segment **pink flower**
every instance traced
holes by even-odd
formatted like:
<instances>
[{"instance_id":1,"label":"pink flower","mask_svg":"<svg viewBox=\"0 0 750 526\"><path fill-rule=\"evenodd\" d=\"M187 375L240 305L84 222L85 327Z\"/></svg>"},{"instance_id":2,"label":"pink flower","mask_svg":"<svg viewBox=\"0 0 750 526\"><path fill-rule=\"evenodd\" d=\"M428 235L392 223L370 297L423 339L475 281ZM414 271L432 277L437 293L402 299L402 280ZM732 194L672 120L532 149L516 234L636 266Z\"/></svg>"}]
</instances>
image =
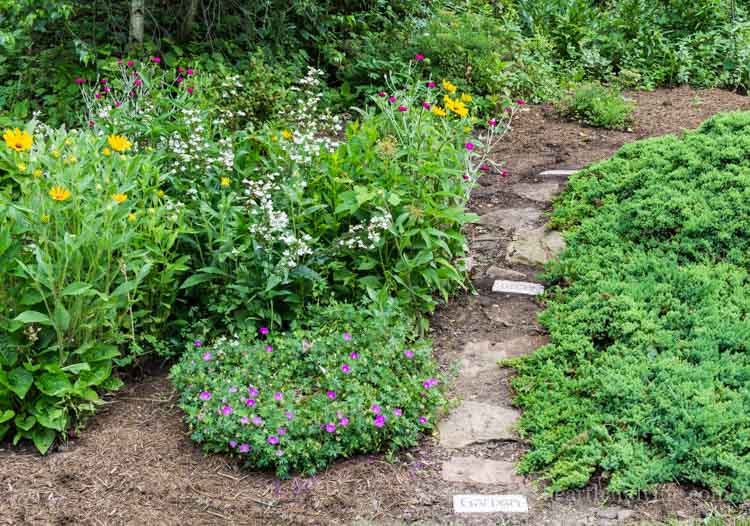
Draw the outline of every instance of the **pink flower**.
<instances>
[{"instance_id":1,"label":"pink flower","mask_svg":"<svg viewBox=\"0 0 750 526\"><path fill-rule=\"evenodd\" d=\"M419 53L415 55L415 61L420 62L425 60L425 56Z\"/></svg>"},{"instance_id":2,"label":"pink flower","mask_svg":"<svg viewBox=\"0 0 750 526\"><path fill-rule=\"evenodd\" d=\"M212 395L211 393L207 391L202 391L199 396L201 400L207 401L211 399Z\"/></svg>"},{"instance_id":3,"label":"pink flower","mask_svg":"<svg viewBox=\"0 0 750 526\"><path fill-rule=\"evenodd\" d=\"M405 106L402 105L398 107L398 111L400 112L404 112L408 111L408 108Z\"/></svg>"},{"instance_id":4,"label":"pink flower","mask_svg":"<svg viewBox=\"0 0 750 526\"><path fill-rule=\"evenodd\" d=\"M342 373L348 374L350 371L351 370L347 363L340 366Z\"/></svg>"},{"instance_id":5,"label":"pink flower","mask_svg":"<svg viewBox=\"0 0 750 526\"><path fill-rule=\"evenodd\" d=\"M102 95L102 94L98 92L95 94L95 98L97 99L101 99Z\"/></svg>"},{"instance_id":6,"label":"pink flower","mask_svg":"<svg viewBox=\"0 0 750 526\"><path fill-rule=\"evenodd\" d=\"M252 406L256 405L256 400L254 399L247 399L246 404L248 407L252 407Z\"/></svg>"},{"instance_id":7,"label":"pink flower","mask_svg":"<svg viewBox=\"0 0 750 526\"><path fill-rule=\"evenodd\" d=\"M237 446L237 442L233 440L229 441L229 447L232 448L236 448Z\"/></svg>"},{"instance_id":8,"label":"pink flower","mask_svg":"<svg viewBox=\"0 0 750 526\"><path fill-rule=\"evenodd\" d=\"M117 62L118 65L122 65L123 64L123 60L122 59L118 59Z\"/></svg>"},{"instance_id":9,"label":"pink flower","mask_svg":"<svg viewBox=\"0 0 750 526\"><path fill-rule=\"evenodd\" d=\"M465 146L467 150L472 151L474 148L474 144L472 143L465 143L467 144Z\"/></svg>"},{"instance_id":10,"label":"pink flower","mask_svg":"<svg viewBox=\"0 0 750 526\"><path fill-rule=\"evenodd\" d=\"M81 85L85 83L85 80L81 78L76 78L75 82L76 84Z\"/></svg>"},{"instance_id":11,"label":"pink flower","mask_svg":"<svg viewBox=\"0 0 750 526\"><path fill-rule=\"evenodd\" d=\"M395 103L397 99L396 98L395 96L392 96L388 98L389 103Z\"/></svg>"},{"instance_id":12,"label":"pink flower","mask_svg":"<svg viewBox=\"0 0 750 526\"><path fill-rule=\"evenodd\" d=\"M517 99L516 102L519 106L525 105L526 103L527 102L523 99Z\"/></svg>"},{"instance_id":13,"label":"pink flower","mask_svg":"<svg viewBox=\"0 0 750 526\"><path fill-rule=\"evenodd\" d=\"M285 428L282 427L277 429L277 434L280 436L284 436L287 432L286 428Z\"/></svg>"},{"instance_id":14,"label":"pink flower","mask_svg":"<svg viewBox=\"0 0 750 526\"><path fill-rule=\"evenodd\" d=\"M268 327L262 326L264 327L260 327L259 332L261 335L266 336L269 334L269 330Z\"/></svg>"},{"instance_id":15,"label":"pink flower","mask_svg":"<svg viewBox=\"0 0 750 526\"><path fill-rule=\"evenodd\" d=\"M157 56L151 58L151 61L158 64L161 62L161 58Z\"/></svg>"},{"instance_id":16,"label":"pink flower","mask_svg":"<svg viewBox=\"0 0 750 526\"><path fill-rule=\"evenodd\" d=\"M249 387L248 390L248 394L251 396L258 396L259 394L259 392L257 388L253 387Z\"/></svg>"},{"instance_id":17,"label":"pink flower","mask_svg":"<svg viewBox=\"0 0 750 526\"><path fill-rule=\"evenodd\" d=\"M326 423L325 430L329 433L334 433L336 430L336 425L333 423L328 423L327 425Z\"/></svg>"},{"instance_id":18,"label":"pink flower","mask_svg":"<svg viewBox=\"0 0 750 526\"><path fill-rule=\"evenodd\" d=\"M387 95L387 93L382 91L378 93L378 96L381 97L386 97Z\"/></svg>"},{"instance_id":19,"label":"pink flower","mask_svg":"<svg viewBox=\"0 0 750 526\"><path fill-rule=\"evenodd\" d=\"M328 398L333 399L334 399L338 396L337 395L335 391L328 391L327 394Z\"/></svg>"},{"instance_id":20,"label":"pink flower","mask_svg":"<svg viewBox=\"0 0 750 526\"><path fill-rule=\"evenodd\" d=\"M283 393L279 392L276 392L274 395L274 399L277 401L282 401L283 399Z\"/></svg>"},{"instance_id":21,"label":"pink flower","mask_svg":"<svg viewBox=\"0 0 750 526\"><path fill-rule=\"evenodd\" d=\"M128 60L126 64L127 64L128 67L130 67L134 66L134 61L130 60Z\"/></svg>"},{"instance_id":22,"label":"pink flower","mask_svg":"<svg viewBox=\"0 0 750 526\"><path fill-rule=\"evenodd\" d=\"M385 424L386 420L386 416L380 415L374 418L374 425L379 428L382 428Z\"/></svg>"},{"instance_id":23,"label":"pink flower","mask_svg":"<svg viewBox=\"0 0 750 526\"><path fill-rule=\"evenodd\" d=\"M120 101L116 101L115 103L115 107L118 108L122 106L122 102Z\"/></svg>"},{"instance_id":24,"label":"pink flower","mask_svg":"<svg viewBox=\"0 0 750 526\"><path fill-rule=\"evenodd\" d=\"M263 420L262 418L258 416L254 416L252 419L253 424L257 426L259 426L263 424Z\"/></svg>"},{"instance_id":25,"label":"pink flower","mask_svg":"<svg viewBox=\"0 0 750 526\"><path fill-rule=\"evenodd\" d=\"M432 88L436 88L437 85L436 84L434 81L429 81L426 83L426 87L432 89Z\"/></svg>"},{"instance_id":26,"label":"pink flower","mask_svg":"<svg viewBox=\"0 0 750 526\"><path fill-rule=\"evenodd\" d=\"M202 340L195 340L194 345L196 347L201 347L203 344Z\"/></svg>"},{"instance_id":27,"label":"pink flower","mask_svg":"<svg viewBox=\"0 0 750 526\"><path fill-rule=\"evenodd\" d=\"M398 417L402 416L402 409L398 408L394 408L396 409L393 409L393 414Z\"/></svg>"},{"instance_id":28,"label":"pink flower","mask_svg":"<svg viewBox=\"0 0 750 526\"><path fill-rule=\"evenodd\" d=\"M507 113L511 113L512 112L512 108L508 107L507 107L503 110Z\"/></svg>"},{"instance_id":29,"label":"pink flower","mask_svg":"<svg viewBox=\"0 0 750 526\"><path fill-rule=\"evenodd\" d=\"M212 353L208 352L205 352L202 357L204 361L211 361L213 357L212 358Z\"/></svg>"},{"instance_id":30,"label":"pink flower","mask_svg":"<svg viewBox=\"0 0 750 526\"><path fill-rule=\"evenodd\" d=\"M485 172L489 172L490 168L488 165L484 164L479 167L479 169L480 171Z\"/></svg>"},{"instance_id":31,"label":"pink flower","mask_svg":"<svg viewBox=\"0 0 750 526\"><path fill-rule=\"evenodd\" d=\"M491 127L493 127L497 126L498 122L497 119L493 118L489 120L488 123Z\"/></svg>"},{"instance_id":32,"label":"pink flower","mask_svg":"<svg viewBox=\"0 0 750 526\"><path fill-rule=\"evenodd\" d=\"M415 356L414 352L410 350L403 351L406 358L411 359Z\"/></svg>"},{"instance_id":33,"label":"pink flower","mask_svg":"<svg viewBox=\"0 0 750 526\"><path fill-rule=\"evenodd\" d=\"M177 72L179 73L183 73L184 71L184 69L180 66L177 67Z\"/></svg>"},{"instance_id":34,"label":"pink flower","mask_svg":"<svg viewBox=\"0 0 750 526\"><path fill-rule=\"evenodd\" d=\"M194 88L193 87L189 87L188 86L187 91L191 96L193 94L194 90Z\"/></svg>"},{"instance_id":35,"label":"pink flower","mask_svg":"<svg viewBox=\"0 0 750 526\"><path fill-rule=\"evenodd\" d=\"M268 353L272 353L274 349L273 350L273 346L269 345L267 345L266 348L266 352Z\"/></svg>"},{"instance_id":36,"label":"pink flower","mask_svg":"<svg viewBox=\"0 0 750 526\"><path fill-rule=\"evenodd\" d=\"M100 84L105 85L107 84L107 80L105 79L101 79L100 82Z\"/></svg>"},{"instance_id":37,"label":"pink flower","mask_svg":"<svg viewBox=\"0 0 750 526\"><path fill-rule=\"evenodd\" d=\"M240 419L241 424L244 425L248 425L250 420L249 419L248 417L244 416Z\"/></svg>"},{"instance_id":38,"label":"pink flower","mask_svg":"<svg viewBox=\"0 0 750 526\"><path fill-rule=\"evenodd\" d=\"M222 412L224 416L228 416L232 414L233 413L233 409L230 406L226 405L222 407Z\"/></svg>"},{"instance_id":39,"label":"pink flower","mask_svg":"<svg viewBox=\"0 0 750 526\"><path fill-rule=\"evenodd\" d=\"M284 413L288 420L290 421L294 419L294 413L290 411L287 411Z\"/></svg>"},{"instance_id":40,"label":"pink flower","mask_svg":"<svg viewBox=\"0 0 750 526\"><path fill-rule=\"evenodd\" d=\"M245 443L239 445L239 452L242 453L249 453L251 449L251 447L249 444Z\"/></svg>"},{"instance_id":41,"label":"pink flower","mask_svg":"<svg viewBox=\"0 0 750 526\"><path fill-rule=\"evenodd\" d=\"M423 102L422 104L423 108L429 110L431 107L431 105L427 102Z\"/></svg>"},{"instance_id":42,"label":"pink flower","mask_svg":"<svg viewBox=\"0 0 750 526\"><path fill-rule=\"evenodd\" d=\"M134 81L134 85L139 87L143 85L143 81L141 79L137 79L135 80Z\"/></svg>"},{"instance_id":43,"label":"pink flower","mask_svg":"<svg viewBox=\"0 0 750 526\"><path fill-rule=\"evenodd\" d=\"M470 177L468 175L464 174L463 176L463 180L466 181L470 179Z\"/></svg>"},{"instance_id":44,"label":"pink flower","mask_svg":"<svg viewBox=\"0 0 750 526\"><path fill-rule=\"evenodd\" d=\"M339 421L339 425L343 427L344 427L348 426L349 422L349 419L346 417L341 417Z\"/></svg>"},{"instance_id":45,"label":"pink flower","mask_svg":"<svg viewBox=\"0 0 750 526\"><path fill-rule=\"evenodd\" d=\"M104 89L105 92L107 93L111 92L111 88L108 86L107 85Z\"/></svg>"},{"instance_id":46,"label":"pink flower","mask_svg":"<svg viewBox=\"0 0 750 526\"><path fill-rule=\"evenodd\" d=\"M192 68L188 68L186 72L187 75L192 75L194 74L194 70Z\"/></svg>"},{"instance_id":47,"label":"pink flower","mask_svg":"<svg viewBox=\"0 0 750 526\"><path fill-rule=\"evenodd\" d=\"M427 424L428 420L429 419L425 416L420 416L418 420L420 424L425 425L423 424Z\"/></svg>"},{"instance_id":48,"label":"pink flower","mask_svg":"<svg viewBox=\"0 0 750 526\"><path fill-rule=\"evenodd\" d=\"M508 176L508 172L504 170L503 169L500 173L501 177L505 177Z\"/></svg>"},{"instance_id":49,"label":"pink flower","mask_svg":"<svg viewBox=\"0 0 750 526\"><path fill-rule=\"evenodd\" d=\"M178 84L183 82L185 79L181 76L179 76L176 80L176 81Z\"/></svg>"},{"instance_id":50,"label":"pink flower","mask_svg":"<svg viewBox=\"0 0 750 526\"><path fill-rule=\"evenodd\" d=\"M279 442L279 440L277 436L276 435L272 435L268 437L267 442L272 445L277 445Z\"/></svg>"},{"instance_id":51,"label":"pink flower","mask_svg":"<svg viewBox=\"0 0 750 526\"><path fill-rule=\"evenodd\" d=\"M358 359L359 358L359 354L357 352L353 352L350 354L350 358L354 360Z\"/></svg>"},{"instance_id":52,"label":"pink flower","mask_svg":"<svg viewBox=\"0 0 750 526\"><path fill-rule=\"evenodd\" d=\"M379 414L381 412L381 408L379 405L375 404L374 403L371 407L371 411L375 414Z\"/></svg>"},{"instance_id":53,"label":"pink flower","mask_svg":"<svg viewBox=\"0 0 750 526\"><path fill-rule=\"evenodd\" d=\"M352 340L352 335L348 332L344 332L342 336L343 339L348 342Z\"/></svg>"}]
</instances>

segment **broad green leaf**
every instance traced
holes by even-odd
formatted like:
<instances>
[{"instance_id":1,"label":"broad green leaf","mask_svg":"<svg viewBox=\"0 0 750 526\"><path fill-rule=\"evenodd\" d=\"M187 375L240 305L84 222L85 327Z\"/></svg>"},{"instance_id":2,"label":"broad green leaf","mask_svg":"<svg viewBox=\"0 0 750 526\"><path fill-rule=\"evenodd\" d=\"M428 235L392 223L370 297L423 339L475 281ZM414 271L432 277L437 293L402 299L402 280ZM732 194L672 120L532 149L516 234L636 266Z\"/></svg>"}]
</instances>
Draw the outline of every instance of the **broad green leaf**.
<instances>
[{"instance_id":1,"label":"broad green leaf","mask_svg":"<svg viewBox=\"0 0 750 526\"><path fill-rule=\"evenodd\" d=\"M83 282L74 282L69 285L62 290L61 294L64 296L73 296L86 294L92 288L91 285Z\"/></svg>"},{"instance_id":2,"label":"broad green leaf","mask_svg":"<svg viewBox=\"0 0 750 526\"><path fill-rule=\"evenodd\" d=\"M217 278L216 276L209 274L195 274L185 280L180 287L180 289L190 288L199 284L210 281Z\"/></svg>"},{"instance_id":3,"label":"broad green leaf","mask_svg":"<svg viewBox=\"0 0 750 526\"><path fill-rule=\"evenodd\" d=\"M0 412L0 424L4 423L10 420L14 417L16 413L12 410L8 409L3 412Z\"/></svg>"},{"instance_id":4,"label":"broad green leaf","mask_svg":"<svg viewBox=\"0 0 750 526\"><path fill-rule=\"evenodd\" d=\"M68 377L64 374L46 373L36 379L35 384L41 392L49 396L58 397L68 393L72 389L72 385Z\"/></svg>"},{"instance_id":5,"label":"broad green leaf","mask_svg":"<svg viewBox=\"0 0 750 526\"><path fill-rule=\"evenodd\" d=\"M83 371L87 371L91 369L90 365L87 363L75 363L77 364L72 364L62 368L62 371L70 372L74 374L78 374Z\"/></svg>"},{"instance_id":6,"label":"broad green leaf","mask_svg":"<svg viewBox=\"0 0 750 526\"><path fill-rule=\"evenodd\" d=\"M17 395L20 399L24 399L24 398L31 387L34 379L32 374L26 370L20 367L16 367L7 374L7 382L6 387Z\"/></svg>"},{"instance_id":7,"label":"broad green leaf","mask_svg":"<svg viewBox=\"0 0 750 526\"><path fill-rule=\"evenodd\" d=\"M51 429L39 427L33 431L32 437L33 443L41 454L46 454L53 443L55 439L56 433Z\"/></svg>"},{"instance_id":8,"label":"broad green leaf","mask_svg":"<svg viewBox=\"0 0 750 526\"><path fill-rule=\"evenodd\" d=\"M57 303L55 307L54 317L55 325L58 331L63 332L67 331L69 327L70 323L70 315L62 303Z\"/></svg>"},{"instance_id":9,"label":"broad green leaf","mask_svg":"<svg viewBox=\"0 0 750 526\"><path fill-rule=\"evenodd\" d=\"M14 418L14 423L17 428L24 431L29 431L36 423L36 418L32 415L28 415L24 416L19 414Z\"/></svg>"},{"instance_id":10,"label":"broad green leaf","mask_svg":"<svg viewBox=\"0 0 750 526\"><path fill-rule=\"evenodd\" d=\"M52 326L50 325L54 325L47 315L41 313L36 311L25 311L14 318L15 320L20 322L29 324L34 323Z\"/></svg>"},{"instance_id":11,"label":"broad green leaf","mask_svg":"<svg viewBox=\"0 0 750 526\"><path fill-rule=\"evenodd\" d=\"M58 431L63 432L67 425L67 418L63 410L58 408L47 408L47 410L38 411L36 415L37 423L44 427Z\"/></svg>"}]
</instances>

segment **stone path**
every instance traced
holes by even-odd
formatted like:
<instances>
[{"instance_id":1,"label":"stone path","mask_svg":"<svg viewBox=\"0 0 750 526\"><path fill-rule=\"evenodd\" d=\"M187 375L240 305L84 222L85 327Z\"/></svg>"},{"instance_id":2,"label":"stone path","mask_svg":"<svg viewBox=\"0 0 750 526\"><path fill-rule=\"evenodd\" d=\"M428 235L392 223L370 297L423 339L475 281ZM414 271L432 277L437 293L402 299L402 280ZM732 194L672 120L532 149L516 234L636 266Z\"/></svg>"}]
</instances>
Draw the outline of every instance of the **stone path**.
<instances>
[{"instance_id":1,"label":"stone path","mask_svg":"<svg viewBox=\"0 0 750 526\"><path fill-rule=\"evenodd\" d=\"M547 341L530 326L524 328L525 334L510 334L506 331L489 331L490 338L465 342L458 359L461 369L455 386L459 404L439 425L439 444L446 452L441 473L444 481L454 483L457 494L471 491L481 494L522 494L532 500L535 491L516 472L516 462L492 457L492 450L485 451L487 445L521 441L515 429L520 413L512 404L507 374L499 367L498 361L530 354ZM475 280L481 295L480 301L491 302L530 301L529 309L536 311L535 297L544 293L544 286L533 279L546 262L558 255L566 244L559 233L547 230L544 210L565 185L565 178L576 171L554 170L540 173L535 182L510 184L507 192L514 196L512 202L524 205L488 210L480 216L481 233L473 239L472 254L479 267ZM504 256L482 264L480 256L487 246L505 243ZM491 281L491 292L478 284Z\"/></svg>"}]
</instances>

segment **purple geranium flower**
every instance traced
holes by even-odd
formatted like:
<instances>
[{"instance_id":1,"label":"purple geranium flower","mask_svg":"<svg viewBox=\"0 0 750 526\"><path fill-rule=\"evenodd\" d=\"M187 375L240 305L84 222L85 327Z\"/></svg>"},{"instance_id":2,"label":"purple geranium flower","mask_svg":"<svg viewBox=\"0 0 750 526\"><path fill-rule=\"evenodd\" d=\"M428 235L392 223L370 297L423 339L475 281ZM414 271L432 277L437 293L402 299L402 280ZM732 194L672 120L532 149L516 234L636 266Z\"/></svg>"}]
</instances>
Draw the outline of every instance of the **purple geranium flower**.
<instances>
[{"instance_id":1,"label":"purple geranium flower","mask_svg":"<svg viewBox=\"0 0 750 526\"><path fill-rule=\"evenodd\" d=\"M277 433L279 436L283 436L287 433L287 429L282 427L277 429Z\"/></svg>"},{"instance_id":2,"label":"purple geranium flower","mask_svg":"<svg viewBox=\"0 0 750 526\"><path fill-rule=\"evenodd\" d=\"M335 399L337 395L335 391L329 391L328 390L327 395L330 399Z\"/></svg>"},{"instance_id":3,"label":"purple geranium flower","mask_svg":"<svg viewBox=\"0 0 750 526\"><path fill-rule=\"evenodd\" d=\"M350 354L350 358L354 360L358 359L359 358L359 354L357 352L353 352Z\"/></svg>"},{"instance_id":4,"label":"purple geranium flower","mask_svg":"<svg viewBox=\"0 0 750 526\"><path fill-rule=\"evenodd\" d=\"M228 391L233 394L238 392L238 391L237 387L230 387Z\"/></svg>"},{"instance_id":5,"label":"purple geranium flower","mask_svg":"<svg viewBox=\"0 0 750 526\"><path fill-rule=\"evenodd\" d=\"M290 421L294 419L294 413L290 411L287 411L284 413L288 420Z\"/></svg>"},{"instance_id":6,"label":"purple geranium flower","mask_svg":"<svg viewBox=\"0 0 750 526\"><path fill-rule=\"evenodd\" d=\"M379 428L383 427L384 426L386 421L386 417L382 415L378 415L374 420L374 425Z\"/></svg>"},{"instance_id":7,"label":"purple geranium flower","mask_svg":"<svg viewBox=\"0 0 750 526\"><path fill-rule=\"evenodd\" d=\"M374 403L371 407L371 411L376 414L378 414L381 412L381 408L379 405L375 404Z\"/></svg>"},{"instance_id":8,"label":"purple geranium flower","mask_svg":"<svg viewBox=\"0 0 750 526\"><path fill-rule=\"evenodd\" d=\"M211 361L213 357L212 354L213 353L207 352L203 354L203 360L206 361Z\"/></svg>"},{"instance_id":9,"label":"purple geranium flower","mask_svg":"<svg viewBox=\"0 0 750 526\"><path fill-rule=\"evenodd\" d=\"M241 424L245 425L249 424L249 418L245 416L243 416L240 420Z\"/></svg>"},{"instance_id":10,"label":"purple geranium flower","mask_svg":"<svg viewBox=\"0 0 750 526\"><path fill-rule=\"evenodd\" d=\"M233 440L229 441L229 447L231 448L235 448L237 446L237 442Z\"/></svg>"},{"instance_id":11,"label":"purple geranium flower","mask_svg":"<svg viewBox=\"0 0 750 526\"><path fill-rule=\"evenodd\" d=\"M406 358L411 359L415 356L414 352L410 350L403 351Z\"/></svg>"},{"instance_id":12,"label":"purple geranium flower","mask_svg":"<svg viewBox=\"0 0 750 526\"><path fill-rule=\"evenodd\" d=\"M336 430L336 425L333 423L328 423L327 425L326 423L325 430L329 433L334 433Z\"/></svg>"},{"instance_id":13,"label":"purple geranium flower","mask_svg":"<svg viewBox=\"0 0 750 526\"><path fill-rule=\"evenodd\" d=\"M344 332L342 336L345 341L351 341L352 337L352 335L348 332Z\"/></svg>"},{"instance_id":14,"label":"purple geranium flower","mask_svg":"<svg viewBox=\"0 0 750 526\"><path fill-rule=\"evenodd\" d=\"M398 417L398 416L402 416L402 409L398 408L394 408L396 409L393 409L393 414Z\"/></svg>"},{"instance_id":15,"label":"purple geranium flower","mask_svg":"<svg viewBox=\"0 0 750 526\"><path fill-rule=\"evenodd\" d=\"M246 402L246 405L249 407L251 407L257 404L256 400L252 399L248 399Z\"/></svg>"},{"instance_id":16,"label":"purple geranium flower","mask_svg":"<svg viewBox=\"0 0 750 526\"><path fill-rule=\"evenodd\" d=\"M268 437L267 442L272 445L276 445L279 443L279 439L276 435L272 435Z\"/></svg>"},{"instance_id":17,"label":"purple geranium flower","mask_svg":"<svg viewBox=\"0 0 750 526\"><path fill-rule=\"evenodd\" d=\"M250 444L244 443L239 445L239 452L242 453L249 453L251 448Z\"/></svg>"},{"instance_id":18,"label":"purple geranium flower","mask_svg":"<svg viewBox=\"0 0 750 526\"><path fill-rule=\"evenodd\" d=\"M263 420L262 418L258 416L254 416L252 419L252 423L257 426L259 426L263 424Z\"/></svg>"},{"instance_id":19,"label":"purple geranium flower","mask_svg":"<svg viewBox=\"0 0 750 526\"><path fill-rule=\"evenodd\" d=\"M266 348L266 352L270 353L274 352L272 351L274 350L272 345L267 345Z\"/></svg>"},{"instance_id":20,"label":"purple geranium flower","mask_svg":"<svg viewBox=\"0 0 750 526\"><path fill-rule=\"evenodd\" d=\"M348 364L344 364L340 366L342 372L345 373L345 374L350 372L350 367Z\"/></svg>"},{"instance_id":21,"label":"purple geranium flower","mask_svg":"<svg viewBox=\"0 0 750 526\"><path fill-rule=\"evenodd\" d=\"M251 396L256 396L256 398L259 394L259 391L254 387L249 387L248 390L248 394Z\"/></svg>"},{"instance_id":22,"label":"purple geranium flower","mask_svg":"<svg viewBox=\"0 0 750 526\"><path fill-rule=\"evenodd\" d=\"M341 419L340 417L339 424L340 426L344 427L348 426L349 422L349 419L346 417L342 417Z\"/></svg>"},{"instance_id":23,"label":"purple geranium flower","mask_svg":"<svg viewBox=\"0 0 750 526\"><path fill-rule=\"evenodd\" d=\"M232 414L233 413L233 409L230 406L226 405L222 407L222 411L223 415L228 416Z\"/></svg>"},{"instance_id":24,"label":"purple geranium flower","mask_svg":"<svg viewBox=\"0 0 750 526\"><path fill-rule=\"evenodd\" d=\"M269 328L264 326L259 328L259 333L264 336L267 336L269 333Z\"/></svg>"},{"instance_id":25,"label":"purple geranium flower","mask_svg":"<svg viewBox=\"0 0 750 526\"><path fill-rule=\"evenodd\" d=\"M211 399L212 395L211 393L207 391L202 391L199 396L201 400L207 401Z\"/></svg>"},{"instance_id":26,"label":"purple geranium flower","mask_svg":"<svg viewBox=\"0 0 750 526\"><path fill-rule=\"evenodd\" d=\"M200 339L194 341L194 346L196 347L200 347L204 344L203 343Z\"/></svg>"},{"instance_id":27,"label":"purple geranium flower","mask_svg":"<svg viewBox=\"0 0 750 526\"><path fill-rule=\"evenodd\" d=\"M427 424L428 420L429 419L425 416L420 416L418 420L420 424L425 425L423 424Z\"/></svg>"},{"instance_id":28,"label":"purple geranium flower","mask_svg":"<svg viewBox=\"0 0 750 526\"><path fill-rule=\"evenodd\" d=\"M274 395L274 399L277 401L282 401L283 399L283 393L281 392L275 392Z\"/></svg>"}]
</instances>

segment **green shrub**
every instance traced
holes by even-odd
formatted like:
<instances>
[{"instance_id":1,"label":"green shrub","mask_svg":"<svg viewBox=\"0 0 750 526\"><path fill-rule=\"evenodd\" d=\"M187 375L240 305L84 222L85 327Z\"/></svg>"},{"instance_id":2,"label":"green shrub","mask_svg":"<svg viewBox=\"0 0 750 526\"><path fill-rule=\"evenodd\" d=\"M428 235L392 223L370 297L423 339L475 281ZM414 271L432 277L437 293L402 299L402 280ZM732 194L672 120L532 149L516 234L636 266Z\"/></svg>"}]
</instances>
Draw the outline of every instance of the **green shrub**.
<instances>
[{"instance_id":1,"label":"green shrub","mask_svg":"<svg viewBox=\"0 0 750 526\"><path fill-rule=\"evenodd\" d=\"M97 391L116 389L121 382L111 375L113 364L129 361L120 351L129 347L133 353L161 336L175 300L177 278L187 259L176 252L174 243L183 229L179 214L168 210L158 192L162 179L151 155L131 153L131 145L124 137L116 140L88 132L55 131L32 122L26 132L5 132L5 143L0 145L0 345L0 438L14 430L13 443L30 438L42 453L50 447L57 433L65 433L78 417L93 410L100 401Z\"/></svg>"},{"instance_id":2,"label":"green shrub","mask_svg":"<svg viewBox=\"0 0 750 526\"><path fill-rule=\"evenodd\" d=\"M634 111L634 103L627 101L615 88L605 87L596 83L586 83L576 87L573 91L562 97L557 104L557 110L562 116L580 121L591 126L612 129L625 129L632 124L632 115Z\"/></svg>"},{"instance_id":3,"label":"green shrub","mask_svg":"<svg viewBox=\"0 0 750 526\"><path fill-rule=\"evenodd\" d=\"M172 370L171 377L181 394L180 405L184 411L194 439L208 452L228 453L255 467L274 469L279 477L287 477L293 472L312 474L324 468L335 459L362 453L394 450L415 445L419 435L432 429L439 410L445 406L441 382L427 342L409 340L413 330L406 316L391 304L384 311L343 304L311 309L287 333L279 334L262 327L258 333L236 339L221 338L209 347L199 341Z\"/></svg>"},{"instance_id":4,"label":"green shrub","mask_svg":"<svg viewBox=\"0 0 750 526\"><path fill-rule=\"evenodd\" d=\"M514 383L523 412L520 428L531 439L532 449L522 462L522 470L540 472L552 491L584 486L597 471L602 473L611 491L633 495L662 483L681 481L704 485L717 495L740 502L750 497L750 459L747 448L750 433L750 322L749 266L750 254L750 113L720 114L681 139L669 136L624 146L615 157L572 176L568 191L557 201L552 224L566 227L568 245L559 262L550 266L546 277L552 284L541 320L550 332L550 344L515 364L520 372Z\"/></svg>"}]
</instances>

